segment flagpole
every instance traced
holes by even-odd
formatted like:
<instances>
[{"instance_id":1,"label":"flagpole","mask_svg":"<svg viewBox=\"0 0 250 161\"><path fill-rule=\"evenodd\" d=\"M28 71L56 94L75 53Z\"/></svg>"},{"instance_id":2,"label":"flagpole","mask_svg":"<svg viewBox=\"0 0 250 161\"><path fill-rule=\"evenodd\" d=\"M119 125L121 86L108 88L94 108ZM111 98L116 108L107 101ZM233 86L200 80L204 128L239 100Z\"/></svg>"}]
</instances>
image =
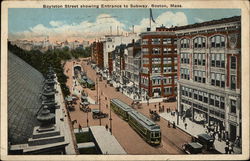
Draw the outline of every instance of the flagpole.
<instances>
[{"instance_id":1,"label":"flagpole","mask_svg":"<svg viewBox=\"0 0 250 161\"><path fill-rule=\"evenodd\" d=\"M151 12L152 12L150 7L150 31L151 29Z\"/></svg>"}]
</instances>

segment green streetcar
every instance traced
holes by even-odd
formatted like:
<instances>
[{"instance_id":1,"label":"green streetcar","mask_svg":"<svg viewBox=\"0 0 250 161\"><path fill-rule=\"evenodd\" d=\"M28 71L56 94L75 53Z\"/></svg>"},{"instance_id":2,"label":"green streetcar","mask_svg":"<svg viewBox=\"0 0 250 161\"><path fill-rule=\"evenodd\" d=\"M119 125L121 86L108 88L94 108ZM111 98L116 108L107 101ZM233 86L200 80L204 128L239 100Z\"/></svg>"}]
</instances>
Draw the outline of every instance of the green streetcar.
<instances>
[{"instance_id":1,"label":"green streetcar","mask_svg":"<svg viewBox=\"0 0 250 161\"><path fill-rule=\"evenodd\" d=\"M155 123L151 120L139 112L131 108L130 106L118 99L111 99L110 104L110 106L115 113L119 115L122 119L126 120L131 127L147 142L152 145L159 145L161 142L161 135L160 126Z\"/></svg>"}]
</instances>

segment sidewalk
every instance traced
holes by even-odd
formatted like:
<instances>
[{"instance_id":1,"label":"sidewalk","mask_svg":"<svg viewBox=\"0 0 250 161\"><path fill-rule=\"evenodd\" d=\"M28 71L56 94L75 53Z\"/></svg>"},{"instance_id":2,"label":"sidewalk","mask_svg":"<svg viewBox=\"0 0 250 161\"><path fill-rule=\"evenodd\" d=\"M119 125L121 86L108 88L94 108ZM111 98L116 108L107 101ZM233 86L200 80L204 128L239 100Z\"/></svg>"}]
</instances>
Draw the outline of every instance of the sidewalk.
<instances>
[{"instance_id":1,"label":"sidewalk","mask_svg":"<svg viewBox=\"0 0 250 161\"><path fill-rule=\"evenodd\" d=\"M185 121L187 124L187 128L186 130L184 124L185 124L181 118L179 118L179 125L177 125L177 115L173 116L172 117L171 113L163 112L165 113L160 113L160 116L166 120L169 121L172 125L173 121L175 122L176 126L185 132L192 136L196 136L203 133L206 133L206 128L203 127L203 125L197 124L188 119L185 119ZM224 154L225 152L226 142L224 141L218 141L218 139L216 136L214 143L215 149L221 153ZM234 154L240 154L242 153L240 148L234 147Z\"/></svg>"}]
</instances>

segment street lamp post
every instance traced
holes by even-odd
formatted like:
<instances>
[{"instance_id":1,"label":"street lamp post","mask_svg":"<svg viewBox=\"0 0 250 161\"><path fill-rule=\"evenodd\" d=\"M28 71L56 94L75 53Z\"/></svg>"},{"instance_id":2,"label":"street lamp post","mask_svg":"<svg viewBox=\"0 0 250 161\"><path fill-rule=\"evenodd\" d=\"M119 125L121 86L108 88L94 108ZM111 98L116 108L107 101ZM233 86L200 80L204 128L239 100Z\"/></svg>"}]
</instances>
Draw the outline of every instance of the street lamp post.
<instances>
[{"instance_id":1,"label":"street lamp post","mask_svg":"<svg viewBox=\"0 0 250 161\"><path fill-rule=\"evenodd\" d=\"M99 95L99 112L101 112L101 97ZM99 117L99 124L101 127L101 117Z\"/></svg>"},{"instance_id":2,"label":"street lamp post","mask_svg":"<svg viewBox=\"0 0 250 161\"><path fill-rule=\"evenodd\" d=\"M89 123L88 116L88 110L87 112L87 127L89 127Z\"/></svg>"},{"instance_id":3,"label":"street lamp post","mask_svg":"<svg viewBox=\"0 0 250 161\"><path fill-rule=\"evenodd\" d=\"M111 110L111 106L110 108L110 120L109 118L110 122L110 132L112 136L112 121Z\"/></svg>"},{"instance_id":4,"label":"street lamp post","mask_svg":"<svg viewBox=\"0 0 250 161\"><path fill-rule=\"evenodd\" d=\"M97 105L98 103L98 75L96 79L96 83L97 95Z\"/></svg>"}]
</instances>

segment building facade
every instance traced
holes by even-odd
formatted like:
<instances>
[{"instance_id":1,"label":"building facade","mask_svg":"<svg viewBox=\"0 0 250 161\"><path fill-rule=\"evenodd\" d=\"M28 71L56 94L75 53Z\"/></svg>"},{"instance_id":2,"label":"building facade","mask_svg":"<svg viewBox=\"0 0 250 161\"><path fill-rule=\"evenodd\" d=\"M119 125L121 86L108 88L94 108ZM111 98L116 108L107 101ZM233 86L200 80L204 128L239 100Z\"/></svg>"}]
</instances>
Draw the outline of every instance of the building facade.
<instances>
[{"instance_id":1,"label":"building facade","mask_svg":"<svg viewBox=\"0 0 250 161\"><path fill-rule=\"evenodd\" d=\"M131 81L138 86L140 81L139 77L141 65L141 48L140 43L139 41L135 42L136 41L132 40L132 43L128 44L124 52L125 66L125 75L126 79Z\"/></svg>"},{"instance_id":2,"label":"building facade","mask_svg":"<svg viewBox=\"0 0 250 161\"><path fill-rule=\"evenodd\" d=\"M107 35L103 38L102 42L103 41L104 64L104 68L108 68L109 67L108 58L108 53L114 51L117 45L118 47L121 44L126 44L130 43L133 39L136 40L140 39L139 38L136 33L129 33L129 34L125 36L123 35Z\"/></svg>"},{"instance_id":3,"label":"building facade","mask_svg":"<svg viewBox=\"0 0 250 161\"><path fill-rule=\"evenodd\" d=\"M167 30L165 27L157 28L155 32L145 32L140 34L141 40L141 60L140 87L142 92L146 92L149 97L163 97L176 96L177 92L177 41L176 36L174 31Z\"/></svg>"},{"instance_id":4,"label":"building facade","mask_svg":"<svg viewBox=\"0 0 250 161\"><path fill-rule=\"evenodd\" d=\"M91 58L93 62L95 62L99 69L103 69L104 67L104 63L103 48L103 42L99 42L100 41L96 42L93 42L92 47L92 51Z\"/></svg>"},{"instance_id":5,"label":"building facade","mask_svg":"<svg viewBox=\"0 0 250 161\"><path fill-rule=\"evenodd\" d=\"M220 130L226 132L229 139L233 141L235 140L237 136L241 137L241 57L241 21L240 17L233 17L228 18L179 27L175 27L175 31L178 39L178 105L178 111L187 116L192 118L193 121L198 122L206 122L210 124L216 123Z\"/></svg>"}]
</instances>

